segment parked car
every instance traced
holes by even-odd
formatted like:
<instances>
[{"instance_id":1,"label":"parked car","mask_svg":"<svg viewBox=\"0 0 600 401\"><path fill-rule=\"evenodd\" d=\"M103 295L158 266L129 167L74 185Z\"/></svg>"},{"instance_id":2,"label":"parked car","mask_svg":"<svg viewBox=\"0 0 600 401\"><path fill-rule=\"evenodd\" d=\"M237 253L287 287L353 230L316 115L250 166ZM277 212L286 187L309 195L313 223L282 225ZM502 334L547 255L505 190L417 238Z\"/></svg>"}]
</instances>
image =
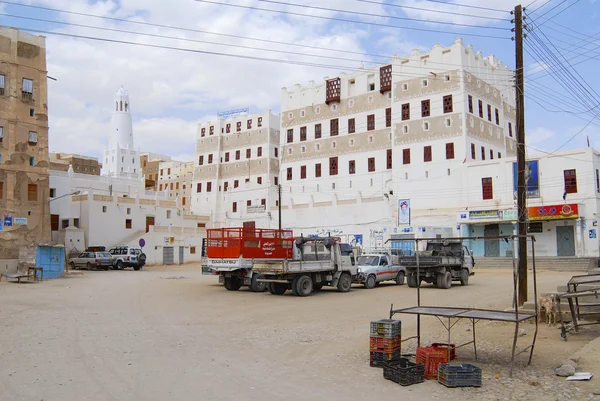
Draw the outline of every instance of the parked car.
<instances>
[{"instance_id":1,"label":"parked car","mask_svg":"<svg viewBox=\"0 0 600 401\"><path fill-rule=\"evenodd\" d=\"M113 266L113 258L111 254L107 252L91 252L87 251L81 253L76 257L70 259L69 262L70 267L73 269L85 268L89 270L96 270L98 269L107 270Z\"/></svg>"},{"instance_id":2,"label":"parked car","mask_svg":"<svg viewBox=\"0 0 600 401\"><path fill-rule=\"evenodd\" d=\"M357 264L358 266L358 275L352 282L364 284L365 288L372 289L381 282L386 281L395 281L397 285L402 285L405 280L406 269L398 263L399 256L388 251L375 251L361 254L358 258Z\"/></svg>"},{"instance_id":3,"label":"parked car","mask_svg":"<svg viewBox=\"0 0 600 401\"><path fill-rule=\"evenodd\" d=\"M109 252L113 258L113 266L115 269L122 270L127 267L131 267L136 271L141 269L144 265L146 261L146 255L142 251L142 249L138 248L131 247L125 246L121 246L110 249Z\"/></svg>"}]
</instances>

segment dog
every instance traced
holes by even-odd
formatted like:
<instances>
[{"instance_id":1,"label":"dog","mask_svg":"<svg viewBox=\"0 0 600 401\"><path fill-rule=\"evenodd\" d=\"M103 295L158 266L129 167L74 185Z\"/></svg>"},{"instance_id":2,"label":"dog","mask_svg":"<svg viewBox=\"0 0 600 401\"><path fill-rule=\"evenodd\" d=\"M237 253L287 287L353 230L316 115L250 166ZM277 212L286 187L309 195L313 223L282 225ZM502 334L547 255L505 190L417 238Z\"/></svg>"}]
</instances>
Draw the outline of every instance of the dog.
<instances>
[{"instance_id":1,"label":"dog","mask_svg":"<svg viewBox=\"0 0 600 401\"><path fill-rule=\"evenodd\" d=\"M544 310L546 318L546 322L549 326L556 323L556 316L558 312L557 303L555 294L542 294L538 299L538 321L542 323L542 309Z\"/></svg>"}]
</instances>

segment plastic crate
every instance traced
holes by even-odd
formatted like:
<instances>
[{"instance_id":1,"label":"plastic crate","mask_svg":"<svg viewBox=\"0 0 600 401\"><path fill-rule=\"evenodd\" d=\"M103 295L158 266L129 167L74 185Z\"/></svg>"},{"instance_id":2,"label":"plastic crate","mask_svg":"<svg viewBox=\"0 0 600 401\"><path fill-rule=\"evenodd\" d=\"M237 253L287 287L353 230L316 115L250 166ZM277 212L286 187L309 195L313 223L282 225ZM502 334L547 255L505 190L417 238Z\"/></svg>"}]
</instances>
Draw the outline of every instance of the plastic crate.
<instances>
[{"instance_id":1,"label":"plastic crate","mask_svg":"<svg viewBox=\"0 0 600 401\"><path fill-rule=\"evenodd\" d=\"M425 369L425 379L437 379L438 375L438 365L444 363L448 363L448 354L447 350L442 350L438 348L430 347L418 347L416 354L416 363L420 363L424 365Z\"/></svg>"},{"instance_id":2,"label":"plastic crate","mask_svg":"<svg viewBox=\"0 0 600 401\"><path fill-rule=\"evenodd\" d=\"M443 352L448 352L448 348L450 350L449 361L455 360L456 356L456 345L454 344L440 343L434 343L430 345L432 346L431 347L439 349L445 351Z\"/></svg>"},{"instance_id":3,"label":"plastic crate","mask_svg":"<svg viewBox=\"0 0 600 401\"><path fill-rule=\"evenodd\" d=\"M370 352L370 366L375 367L380 367L389 366L400 359L401 355L400 351L396 351L391 353L385 352Z\"/></svg>"},{"instance_id":4,"label":"plastic crate","mask_svg":"<svg viewBox=\"0 0 600 401\"><path fill-rule=\"evenodd\" d=\"M382 319L377 321L372 321L370 325L370 337L381 337L392 338L401 336L401 321L397 320L386 319Z\"/></svg>"},{"instance_id":5,"label":"plastic crate","mask_svg":"<svg viewBox=\"0 0 600 401\"><path fill-rule=\"evenodd\" d=\"M391 363L391 366L383 366L383 375L385 379L390 380L403 386L424 382L424 365L413 363L404 358L400 358L399 360Z\"/></svg>"},{"instance_id":6,"label":"plastic crate","mask_svg":"<svg viewBox=\"0 0 600 401\"><path fill-rule=\"evenodd\" d=\"M438 372L438 382L448 387L454 388L455 387L482 387L482 369L472 364L465 364L457 366L452 366L444 363L439 365Z\"/></svg>"},{"instance_id":7,"label":"plastic crate","mask_svg":"<svg viewBox=\"0 0 600 401\"><path fill-rule=\"evenodd\" d=\"M401 337L388 338L384 337L370 337L370 352L387 352L392 353L398 351L400 351L401 347Z\"/></svg>"}]
</instances>

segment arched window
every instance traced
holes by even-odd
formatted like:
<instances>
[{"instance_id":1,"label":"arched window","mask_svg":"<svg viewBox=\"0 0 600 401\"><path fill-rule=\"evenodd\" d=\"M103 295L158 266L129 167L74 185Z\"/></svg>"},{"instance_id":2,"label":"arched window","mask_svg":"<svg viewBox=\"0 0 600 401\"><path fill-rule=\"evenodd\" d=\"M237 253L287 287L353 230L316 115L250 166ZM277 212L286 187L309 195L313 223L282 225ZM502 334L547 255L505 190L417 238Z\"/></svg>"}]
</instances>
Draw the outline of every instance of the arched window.
<instances>
[{"instance_id":1,"label":"arched window","mask_svg":"<svg viewBox=\"0 0 600 401\"><path fill-rule=\"evenodd\" d=\"M121 99L120 104L120 111L123 111L123 102Z\"/></svg>"},{"instance_id":2,"label":"arched window","mask_svg":"<svg viewBox=\"0 0 600 401\"><path fill-rule=\"evenodd\" d=\"M115 104L116 102L116 111L118 111L118 103L116 100Z\"/></svg>"},{"instance_id":3,"label":"arched window","mask_svg":"<svg viewBox=\"0 0 600 401\"><path fill-rule=\"evenodd\" d=\"M129 111L128 110L128 104L129 103L125 102L125 112Z\"/></svg>"}]
</instances>

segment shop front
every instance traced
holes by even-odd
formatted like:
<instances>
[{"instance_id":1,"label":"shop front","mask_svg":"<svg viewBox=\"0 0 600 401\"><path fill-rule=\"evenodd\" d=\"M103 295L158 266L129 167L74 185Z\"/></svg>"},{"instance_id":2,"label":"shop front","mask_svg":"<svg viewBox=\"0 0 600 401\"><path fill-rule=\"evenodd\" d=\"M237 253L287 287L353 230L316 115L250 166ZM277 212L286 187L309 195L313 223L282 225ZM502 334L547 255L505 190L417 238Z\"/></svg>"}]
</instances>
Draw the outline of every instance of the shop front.
<instances>
[{"instance_id":1,"label":"shop front","mask_svg":"<svg viewBox=\"0 0 600 401\"><path fill-rule=\"evenodd\" d=\"M566 257L583 256L585 252L585 248L583 234L586 229L586 224L585 220L581 218L578 204L564 204L560 205L555 205L528 207L528 232L536 237L536 255L541 256L553 256Z\"/></svg>"},{"instance_id":2,"label":"shop front","mask_svg":"<svg viewBox=\"0 0 600 401\"><path fill-rule=\"evenodd\" d=\"M461 236L474 238L467 245L473 252L474 256L483 257L511 257L513 253L513 245L511 241L507 242L493 237L513 235L514 230L512 221L516 219L516 212L511 209L507 210L497 209L487 209L485 210L475 210L460 212L458 214L458 228Z\"/></svg>"}]
</instances>

